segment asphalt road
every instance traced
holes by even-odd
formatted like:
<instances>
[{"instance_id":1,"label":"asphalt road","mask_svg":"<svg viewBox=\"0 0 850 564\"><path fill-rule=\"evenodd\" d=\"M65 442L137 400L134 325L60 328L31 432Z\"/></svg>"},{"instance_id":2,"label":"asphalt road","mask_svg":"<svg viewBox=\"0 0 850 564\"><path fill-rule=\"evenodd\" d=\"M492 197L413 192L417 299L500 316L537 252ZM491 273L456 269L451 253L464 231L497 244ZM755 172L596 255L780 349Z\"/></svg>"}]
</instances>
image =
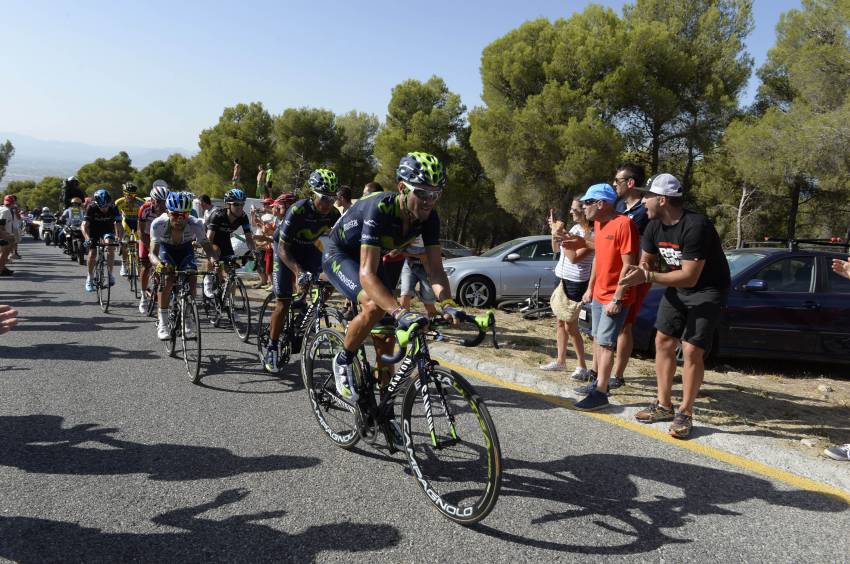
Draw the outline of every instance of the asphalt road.
<instances>
[{"instance_id":1,"label":"asphalt road","mask_svg":"<svg viewBox=\"0 0 850 564\"><path fill-rule=\"evenodd\" d=\"M84 270L52 247L26 239L13 278L0 278L0 303L11 303L21 311L21 325L0 339L0 557L18 561L345 561L495 562L603 559L654 561L845 561L850 547L848 502L799 489L501 387L475 382L497 425L505 458L502 494L492 514L476 528L463 528L439 517L407 473L405 461L366 446L355 452L340 451L323 436L312 416L294 364L280 379L261 373L251 344L241 344L229 330L204 327L207 375L202 387L190 384L179 360L166 357L152 321L139 315L124 280L118 281L113 310L102 314L92 295L83 293Z\"/></svg>"}]
</instances>

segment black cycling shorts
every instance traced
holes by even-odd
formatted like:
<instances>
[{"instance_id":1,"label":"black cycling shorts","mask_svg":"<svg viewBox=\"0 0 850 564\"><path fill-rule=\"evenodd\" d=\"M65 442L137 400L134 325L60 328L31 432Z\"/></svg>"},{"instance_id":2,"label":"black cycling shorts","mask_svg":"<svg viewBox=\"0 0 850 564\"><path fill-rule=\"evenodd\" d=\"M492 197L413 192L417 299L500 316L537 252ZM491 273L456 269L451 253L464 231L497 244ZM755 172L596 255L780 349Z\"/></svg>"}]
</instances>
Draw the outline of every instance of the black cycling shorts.
<instances>
[{"instance_id":1,"label":"black cycling shorts","mask_svg":"<svg viewBox=\"0 0 850 564\"><path fill-rule=\"evenodd\" d=\"M356 259L337 249L331 244L326 244L324 253L322 257L322 268L329 280L337 290L353 303L359 303L359 296L363 290L359 276L359 257ZM394 262L380 262L377 274L390 293L394 294L405 260Z\"/></svg>"}]
</instances>

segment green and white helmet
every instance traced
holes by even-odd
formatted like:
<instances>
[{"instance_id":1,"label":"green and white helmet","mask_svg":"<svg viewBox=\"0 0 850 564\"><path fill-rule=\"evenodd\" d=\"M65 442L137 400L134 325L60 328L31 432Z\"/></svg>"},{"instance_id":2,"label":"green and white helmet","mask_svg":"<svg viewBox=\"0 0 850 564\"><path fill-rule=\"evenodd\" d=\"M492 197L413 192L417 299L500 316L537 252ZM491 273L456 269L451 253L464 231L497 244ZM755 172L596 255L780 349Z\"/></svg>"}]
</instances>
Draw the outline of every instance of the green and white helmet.
<instances>
[{"instance_id":1,"label":"green and white helmet","mask_svg":"<svg viewBox=\"0 0 850 564\"><path fill-rule=\"evenodd\" d=\"M445 168L436 156L423 152L411 152L404 156L400 161L397 171L397 179L416 184L423 184L437 188L444 188L447 182Z\"/></svg>"},{"instance_id":2,"label":"green and white helmet","mask_svg":"<svg viewBox=\"0 0 850 564\"><path fill-rule=\"evenodd\" d=\"M322 195L329 196L335 195L337 191L338 183L337 177L335 173L328 169L316 169L309 177L308 183L312 190Z\"/></svg>"}]
</instances>

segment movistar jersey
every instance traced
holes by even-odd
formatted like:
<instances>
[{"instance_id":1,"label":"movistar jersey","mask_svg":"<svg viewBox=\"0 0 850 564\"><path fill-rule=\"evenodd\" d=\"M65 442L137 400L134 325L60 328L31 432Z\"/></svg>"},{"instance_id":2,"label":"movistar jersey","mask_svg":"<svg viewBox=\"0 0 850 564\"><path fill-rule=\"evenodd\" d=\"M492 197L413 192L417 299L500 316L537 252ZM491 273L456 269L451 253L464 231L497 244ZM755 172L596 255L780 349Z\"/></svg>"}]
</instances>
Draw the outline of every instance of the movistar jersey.
<instances>
[{"instance_id":1,"label":"movistar jersey","mask_svg":"<svg viewBox=\"0 0 850 564\"><path fill-rule=\"evenodd\" d=\"M275 243L279 239L283 240L285 244L300 246L313 246L320 237L330 232L334 225L340 217L340 213L334 208L327 214L323 214L318 211L311 199L304 199L298 201L289 208L282 223L275 234Z\"/></svg>"},{"instance_id":2,"label":"movistar jersey","mask_svg":"<svg viewBox=\"0 0 850 564\"><path fill-rule=\"evenodd\" d=\"M404 249L420 235L426 247L439 245L440 222L436 210L432 211L428 218L422 223L412 223L407 232L403 233L402 211L400 205L400 194L392 192L377 192L363 197L351 206L345 215L338 221L330 235L331 243L339 250L359 259L360 245L380 248L382 254L395 249Z\"/></svg>"}]
</instances>

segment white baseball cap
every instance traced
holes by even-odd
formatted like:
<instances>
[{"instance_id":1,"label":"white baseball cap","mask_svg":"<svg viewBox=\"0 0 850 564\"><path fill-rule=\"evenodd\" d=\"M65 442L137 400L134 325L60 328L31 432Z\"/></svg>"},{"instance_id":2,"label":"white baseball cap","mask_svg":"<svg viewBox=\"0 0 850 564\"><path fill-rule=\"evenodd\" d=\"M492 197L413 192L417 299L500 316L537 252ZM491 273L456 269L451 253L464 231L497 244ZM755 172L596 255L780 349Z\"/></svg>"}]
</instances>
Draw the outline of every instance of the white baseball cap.
<instances>
[{"instance_id":1,"label":"white baseball cap","mask_svg":"<svg viewBox=\"0 0 850 564\"><path fill-rule=\"evenodd\" d=\"M683 195L681 184L677 178L671 174L667 173L661 173L650 178L645 187L637 188L639 191L648 192L662 196L669 197L682 197Z\"/></svg>"}]
</instances>

